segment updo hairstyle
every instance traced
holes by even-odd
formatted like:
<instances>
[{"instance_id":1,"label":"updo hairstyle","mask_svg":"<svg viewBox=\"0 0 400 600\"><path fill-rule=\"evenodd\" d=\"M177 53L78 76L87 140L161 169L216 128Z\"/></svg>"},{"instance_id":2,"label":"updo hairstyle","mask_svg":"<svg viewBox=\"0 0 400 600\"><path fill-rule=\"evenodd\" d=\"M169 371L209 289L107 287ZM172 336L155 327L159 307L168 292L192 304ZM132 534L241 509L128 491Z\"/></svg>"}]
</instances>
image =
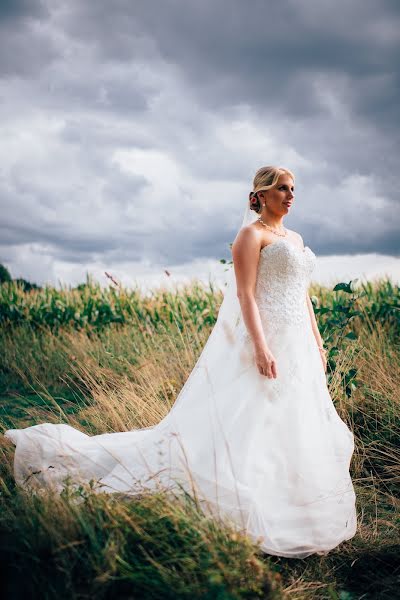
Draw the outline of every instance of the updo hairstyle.
<instances>
[{"instance_id":1,"label":"updo hairstyle","mask_svg":"<svg viewBox=\"0 0 400 600\"><path fill-rule=\"evenodd\" d=\"M279 176L286 173L294 180L294 176L291 171L282 167L272 166L264 166L257 170L253 180L253 190L249 194L250 209L255 211L257 213L261 213L261 203L257 193L262 190L267 190L275 186L279 178Z\"/></svg>"}]
</instances>

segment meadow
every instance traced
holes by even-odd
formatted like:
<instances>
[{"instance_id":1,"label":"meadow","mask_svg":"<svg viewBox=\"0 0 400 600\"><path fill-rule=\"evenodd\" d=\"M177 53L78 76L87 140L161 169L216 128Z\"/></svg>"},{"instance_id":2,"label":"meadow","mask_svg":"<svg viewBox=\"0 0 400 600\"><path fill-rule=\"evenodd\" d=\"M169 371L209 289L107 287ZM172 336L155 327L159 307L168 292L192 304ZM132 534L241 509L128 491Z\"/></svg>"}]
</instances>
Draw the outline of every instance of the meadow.
<instances>
[{"instance_id":1,"label":"meadow","mask_svg":"<svg viewBox=\"0 0 400 600\"><path fill-rule=\"evenodd\" d=\"M310 290L319 328L329 350L327 381L337 412L355 434L355 448L350 471L357 496L358 533L325 556L314 555L304 560L265 555L248 537L231 529L228 524L204 515L195 497L186 494L175 498L159 493L127 499L93 492L90 485L77 489L67 484L60 497L47 493L34 495L15 486L12 473L13 445L1 435L0 510L0 554L4 598L124 598L245 599L250 598L308 600L391 599L399 597L400 575L400 289L387 278L365 284L341 281L332 290L313 284ZM55 289L50 287L27 290L13 280L0 285L0 430L44 422L67 423L89 434L129 430L156 424L166 415L192 369L217 318L223 292L195 281L177 290L156 289L149 295L117 285L104 288L90 280L76 288Z\"/></svg>"}]
</instances>

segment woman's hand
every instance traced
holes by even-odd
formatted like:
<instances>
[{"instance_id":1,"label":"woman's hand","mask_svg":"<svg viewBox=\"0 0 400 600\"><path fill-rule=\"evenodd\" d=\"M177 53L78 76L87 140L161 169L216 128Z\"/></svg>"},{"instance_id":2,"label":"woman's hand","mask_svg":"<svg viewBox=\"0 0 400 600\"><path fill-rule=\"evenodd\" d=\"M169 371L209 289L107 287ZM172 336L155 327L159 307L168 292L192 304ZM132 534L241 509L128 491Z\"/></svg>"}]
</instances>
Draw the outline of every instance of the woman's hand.
<instances>
[{"instance_id":1,"label":"woman's hand","mask_svg":"<svg viewBox=\"0 0 400 600\"><path fill-rule=\"evenodd\" d=\"M327 365L326 350L322 348L319 347L319 350L325 373L327 372Z\"/></svg>"},{"instance_id":2,"label":"woman's hand","mask_svg":"<svg viewBox=\"0 0 400 600\"><path fill-rule=\"evenodd\" d=\"M259 348L255 348L255 358L256 364L260 374L267 376L269 378L277 378L277 368L276 361L272 353L266 346Z\"/></svg>"}]
</instances>

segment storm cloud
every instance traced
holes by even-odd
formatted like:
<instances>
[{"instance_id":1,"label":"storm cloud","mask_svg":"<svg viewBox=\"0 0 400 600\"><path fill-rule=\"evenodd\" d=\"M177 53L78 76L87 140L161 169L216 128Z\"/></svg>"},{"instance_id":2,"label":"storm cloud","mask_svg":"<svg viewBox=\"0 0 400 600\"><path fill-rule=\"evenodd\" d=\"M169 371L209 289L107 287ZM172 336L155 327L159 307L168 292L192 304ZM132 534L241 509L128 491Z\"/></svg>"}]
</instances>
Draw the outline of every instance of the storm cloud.
<instances>
[{"instance_id":1,"label":"storm cloud","mask_svg":"<svg viewBox=\"0 0 400 600\"><path fill-rule=\"evenodd\" d=\"M85 271L92 265L190 265L193 261L230 258L229 245L237 232L255 171L265 163L287 166L296 175L296 197L285 224L298 232L318 256L372 253L400 257L400 238L398 157L400 14L397 3L387 0L357 0L320 3L315 0L186 2L182 0L90 2L75 0L50 2L18 0L0 5L0 111L1 119L0 172L0 261L9 266L13 276L55 281L62 275L73 280L79 266Z\"/></svg>"}]
</instances>

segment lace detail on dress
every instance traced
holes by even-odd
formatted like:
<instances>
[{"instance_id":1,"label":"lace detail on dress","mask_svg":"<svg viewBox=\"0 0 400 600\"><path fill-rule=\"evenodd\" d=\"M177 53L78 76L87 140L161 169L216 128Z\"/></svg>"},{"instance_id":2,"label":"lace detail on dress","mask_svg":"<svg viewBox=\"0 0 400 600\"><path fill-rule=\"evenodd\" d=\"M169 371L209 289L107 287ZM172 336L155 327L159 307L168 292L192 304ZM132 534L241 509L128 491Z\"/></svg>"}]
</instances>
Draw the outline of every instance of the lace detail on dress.
<instances>
[{"instance_id":1,"label":"lace detail on dress","mask_svg":"<svg viewBox=\"0 0 400 600\"><path fill-rule=\"evenodd\" d=\"M310 278L315 266L316 256L307 245L302 251L284 238L262 248L260 255L256 283L255 296L265 332L273 333L285 326L301 328L310 317L309 316L306 300L306 293L310 282ZM251 339L241 315L236 325L236 339L250 343Z\"/></svg>"},{"instance_id":2,"label":"lace detail on dress","mask_svg":"<svg viewBox=\"0 0 400 600\"><path fill-rule=\"evenodd\" d=\"M255 297L262 319L269 325L295 325L304 323L305 319L309 318L306 301L306 294L310 281L310 276L315 266L316 256L307 245L304 250L299 249L285 239L283 239L266 246L261 250L256 284Z\"/></svg>"}]
</instances>

